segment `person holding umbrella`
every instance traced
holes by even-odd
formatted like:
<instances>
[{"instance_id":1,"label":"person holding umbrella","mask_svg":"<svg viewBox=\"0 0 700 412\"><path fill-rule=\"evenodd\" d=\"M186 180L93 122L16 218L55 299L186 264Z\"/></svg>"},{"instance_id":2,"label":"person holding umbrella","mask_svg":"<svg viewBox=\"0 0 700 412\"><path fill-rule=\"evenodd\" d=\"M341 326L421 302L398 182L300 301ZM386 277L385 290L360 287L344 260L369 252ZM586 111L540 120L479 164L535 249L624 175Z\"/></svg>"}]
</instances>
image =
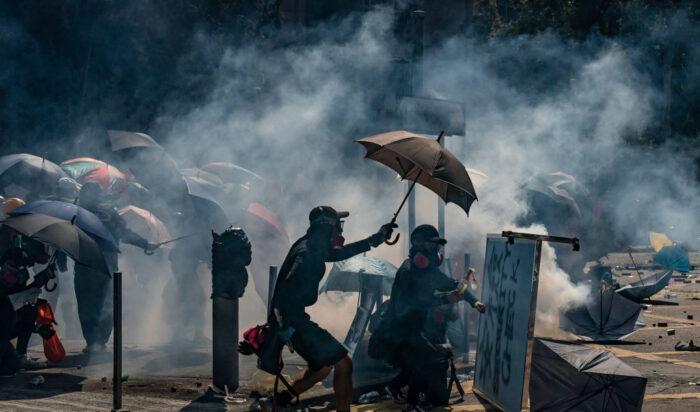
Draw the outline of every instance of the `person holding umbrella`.
<instances>
[{"instance_id":1,"label":"person holding umbrella","mask_svg":"<svg viewBox=\"0 0 700 412\"><path fill-rule=\"evenodd\" d=\"M383 225L377 233L365 239L348 245L344 245L343 230L343 219L349 216L349 212L340 212L329 206L319 206L311 210L309 217L310 225L306 234L293 244L282 265L272 300L272 311L269 322L278 324L281 336L289 337L289 343L300 356L309 364L304 376L292 384L293 394L288 391L281 392L276 401L278 406L282 407L289 404L294 396L309 389L322 380L335 368L334 389L336 399L336 410L341 411L349 411L352 394L352 362L348 355L348 351L329 333L311 320L304 308L317 302L319 284L325 273L325 263L343 260L367 251L380 245L390 237L396 225L392 223Z\"/></svg>"},{"instance_id":2,"label":"person holding umbrella","mask_svg":"<svg viewBox=\"0 0 700 412\"><path fill-rule=\"evenodd\" d=\"M112 330L112 283L109 277L97 272L92 268L76 262L74 281L78 313L83 335L86 341L85 353L98 352L103 352ZM150 243L145 239L128 228L116 209L110 205L102 202L103 191L98 182L87 182L81 187L78 198L78 205L95 214L109 230L117 245L121 241L142 248L147 252L155 250L158 246ZM110 274L118 270L118 252L104 249L103 253Z\"/></svg>"},{"instance_id":3,"label":"person holding umbrella","mask_svg":"<svg viewBox=\"0 0 700 412\"><path fill-rule=\"evenodd\" d=\"M49 262L49 257L43 244L22 235L13 229L3 225L0 229L0 377L12 376L22 367L26 365L22 358L26 353L26 348L31 334L34 330L34 318L25 323L20 315L25 314L24 306L16 311L10 296L34 288L40 288L55 276L55 268L51 264L35 276L33 281L27 285L30 277L28 269L36 264L45 264ZM5 216L12 210L11 205L19 206L24 203L18 198L7 207L2 210ZM18 338L17 350L9 341L16 337Z\"/></svg>"}]
</instances>

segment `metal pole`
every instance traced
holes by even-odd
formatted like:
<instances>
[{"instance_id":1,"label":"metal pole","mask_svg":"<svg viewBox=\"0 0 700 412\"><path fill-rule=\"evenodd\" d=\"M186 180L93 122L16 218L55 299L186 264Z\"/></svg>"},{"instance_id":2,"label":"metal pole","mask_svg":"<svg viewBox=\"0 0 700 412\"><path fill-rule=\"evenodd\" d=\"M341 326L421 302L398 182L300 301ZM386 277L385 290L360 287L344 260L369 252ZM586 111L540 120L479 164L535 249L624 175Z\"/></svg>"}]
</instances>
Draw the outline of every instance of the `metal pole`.
<instances>
[{"instance_id":1,"label":"metal pole","mask_svg":"<svg viewBox=\"0 0 700 412\"><path fill-rule=\"evenodd\" d=\"M469 334L469 319L471 314L470 309L464 301L461 306L462 306L463 320L463 329L465 341L465 351L464 358L465 364L469 362L470 343ZM470 253L464 253L464 272L462 275L466 274L470 267Z\"/></svg>"},{"instance_id":2,"label":"metal pole","mask_svg":"<svg viewBox=\"0 0 700 412\"><path fill-rule=\"evenodd\" d=\"M113 406L112 411L118 411L122 409L122 384L121 380L122 374L122 274L116 271L113 275Z\"/></svg>"},{"instance_id":3,"label":"metal pole","mask_svg":"<svg viewBox=\"0 0 700 412\"><path fill-rule=\"evenodd\" d=\"M445 238L445 205L443 200L438 196L437 199L438 204L437 205L437 210L438 230L440 237ZM444 148L445 146L445 138L439 140L440 146ZM467 269L467 267L464 268Z\"/></svg>"},{"instance_id":4,"label":"metal pole","mask_svg":"<svg viewBox=\"0 0 700 412\"><path fill-rule=\"evenodd\" d=\"M267 306L268 314L272 314L272 302L277 278L277 274L278 270L277 266L269 266L268 292L267 301Z\"/></svg>"}]
</instances>

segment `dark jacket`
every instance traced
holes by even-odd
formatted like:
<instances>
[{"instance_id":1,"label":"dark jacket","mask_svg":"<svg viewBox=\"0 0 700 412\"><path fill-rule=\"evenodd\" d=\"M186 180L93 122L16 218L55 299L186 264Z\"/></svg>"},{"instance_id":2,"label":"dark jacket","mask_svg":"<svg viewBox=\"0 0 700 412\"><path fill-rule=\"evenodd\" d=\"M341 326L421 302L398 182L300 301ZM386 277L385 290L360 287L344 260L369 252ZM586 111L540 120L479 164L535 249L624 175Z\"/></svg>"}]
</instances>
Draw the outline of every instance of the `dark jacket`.
<instances>
[{"instance_id":1,"label":"dark jacket","mask_svg":"<svg viewBox=\"0 0 700 412\"><path fill-rule=\"evenodd\" d=\"M410 260L406 260L398 270L393 284L389 306L382 322L382 328L387 329L387 335L401 341L416 339L423 339L422 333L425 328L426 320L432 310L442 305L450 304L446 292L454 291L460 285L457 281L448 277L437 268L419 269L411 267ZM473 306L477 299L466 290L463 299Z\"/></svg>"},{"instance_id":2,"label":"dark jacket","mask_svg":"<svg viewBox=\"0 0 700 412\"><path fill-rule=\"evenodd\" d=\"M282 265L277 282L273 299L273 307L278 310L282 317L284 327L297 321L308 319L304 308L315 304L318 298L318 292L319 284L325 273L325 262L334 262L344 260L356 255L370 250L370 245L367 239L349 244L339 249L331 249L329 253L313 246L307 234L293 244Z\"/></svg>"},{"instance_id":3,"label":"dark jacket","mask_svg":"<svg viewBox=\"0 0 700 412\"><path fill-rule=\"evenodd\" d=\"M121 241L122 242L139 247L144 249L148 247L148 241L128 228L124 219L120 216L115 208L105 204L101 204L88 209L98 217L111 233L117 244Z\"/></svg>"}]
</instances>

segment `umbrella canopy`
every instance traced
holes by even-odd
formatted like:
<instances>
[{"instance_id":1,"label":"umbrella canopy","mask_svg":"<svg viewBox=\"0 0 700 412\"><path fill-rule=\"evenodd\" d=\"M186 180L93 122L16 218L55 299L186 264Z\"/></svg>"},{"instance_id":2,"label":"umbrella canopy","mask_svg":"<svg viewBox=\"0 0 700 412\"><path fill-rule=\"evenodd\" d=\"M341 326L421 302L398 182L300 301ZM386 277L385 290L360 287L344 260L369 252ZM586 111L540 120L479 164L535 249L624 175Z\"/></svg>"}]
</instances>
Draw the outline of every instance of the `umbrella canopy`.
<instances>
[{"instance_id":1,"label":"umbrella canopy","mask_svg":"<svg viewBox=\"0 0 700 412\"><path fill-rule=\"evenodd\" d=\"M649 234L650 244L655 251L655 252L659 252L664 246L671 246L674 244L669 237L664 233L650 232Z\"/></svg>"},{"instance_id":2,"label":"umbrella canopy","mask_svg":"<svg viewBox=\"0 0 700 412\"><path fill-rule=\"evenodd\" d=\"M149 148L163 150L163 148L150 136L144 133L124 131L114 130L108 130L107 133L109 137L112 151L117 151L134 148Z\"/></svg>"},{"instance_id":3,"label":"umbrella canopy","mask_svg":"<svg viewBox=\"0 0 700 412\"><path fill-rule=\"evenodd\" d=\"M13 185L24 188L28 191L36 191L44 193L51 193L56 182L63 177L67 177L67 174L56 164L44 158L24 153L22 154L13 154L0 157L0 189L4 189L7 186Z\"/></svg>"},{"instance_id":4,"label":"umbrella canopy","mask_svg":"<svg viewBox=\"0 0 700 412\"><path fill-rule=\"evenodd\" d=\"M363 278L381 278L383 295L390 295L397 268L389 262L380 258L368 256L356 256L346 260L334 263L327 280L320 290L322 292L336 291L347 292L359 292L361 289L361 283Z\"/></svg>"},{"instance_id":5,"label":"umbrella canopy","mask_svg":"<svg viewBox=\"0 0 700 412\"><path fill-rule=\"evenodd\" d=\"M664 289L669 283L672 276L673 270L670 270L660 276L656 274L632 283L626 285L616 290L616 292L627 298L636 302L640 302L645 299L649 298Z\"/></svg>"},{"instance_id":6,"label":"umbrella canopy","mask_svg":"<svg viewBox=\"0 0 700 412\"><path fill-rule=\"evenodd\" d=\"M223 194L223 183L219 177L213 174L197 168L181 169L182 177L185 183L187 192L190 196L201 199L216 205L219 209L224 210L221 202L221 198Z\"/></svg>"},{"instance_id":7,"label":"umbrella canopy","mask_svg":"<svg viewBox=\"0 0 700 412\"><path fill-rule=\"evenodd\" d=\"M127 176L114 166L99 160L87 157L82 157L68 160L61 163L63 170L81 184L88 182L95 182L99 183L103 190L110 195L120 195L126 191L128 186L128 180Z\"/></svg>"},{"instance_id":8,"label":"umbrella canopy","mask_svg":"<svg viewBox=\"0 0 700 412\"><path fill-rule=\"evenodd\" d=\"M596 341L618 340L644 326L641 316L642 306L622 296L611 289L606 289L605 291L595 292L590 295L586 304L568 309L560 314L560 327L575 334Z\"/></svg>"},{"instance_id":9,"label":"umbrella canopy","mask_svg":"<svg viewBox=\"0 0 700 412\"><path fill-rule=\"evenodd\" d=\"M656 263L666 268L680 272L686 273L690 271L691 269L688 252L684 248L679 245L674 245L670 246L663 246L659 252L654 255L653 260Z\"/></svg>"},{"instance_id":10,"label":"umbrella canopy","mask_svg":"<svg viewBox=\"0 0 700 412\"><path fill-rule=\"evenodd\" d=\"M447 150L435 139L405 131L394 131L357 140L367 150L366 157L379 162L393 169L404 179L412 180L431 190L446 202L452 202L459 206L468 214L471 205L477 198L476 192L469 176L464 166L452 153Z\"/></svg>"},{"instance_id":11,"label":"umbrella canopy","mask_svg":"<svg viewBox=\"0 0 700 412\"><path fill-rule=\"evenodd\" d=\"M24 235L63 252L79 263L107 274L109 271L100 247L93 238L71 222L46 215L38 214L10 216L1 223Z\"/></svg>"},{"instance_id":12,"label":"umbrella canopy","mask_svg":"<svg viewBox=\"0 0 700 412\"><path fill-rule=\"evenodd\" d=\"M224 182L238 185L248 190L255 184L263 184L264 180L261 176L249 170L229 162L212 162L201 167L201 170L217 175Z\"/></svg>"},{"instance_id":13,"label":"umbrella canopy","mask_svg":"<svg viewBox=\"0 0 700 412\"><path fill-rule=\"evenodd\" d=\"M529 179L524 186L526 190L543 195L556 203L563 204L580 217L582 216L581 203L589 196L587 190L572 176L562 172L554 172L556 173L541 174Z\"/></svg>"},{"instance_id":14,"label":"umbrella canopy","mask_svg":"<svg viewBox=\"0 0 700 412\"><path fill-rule=\"evenodd\" d=\"M586 347L582 345L539 339L534 340L530 387L530 406L532 411L641 411L647 380L640 372L623 362L610 352Z\"/></svg>"},{"instance_id":15,"label":"umbrella canopy","mask_svg":"<svg viewBox=\"0 0 700 412\"><path fill-rule=\"evenodd\" d=\"M119 215L123 218L129 228L133 231L147 240L151 243L158 243L165 242L171 239L170 235L164 224L154 215L150 211L131 205L122 208L118 211ZM163 246L168 248L168 245Z\"/></svg>"},{"instance_id":16,"label":"umbrella canopy","mask_svg":"<svg viewBox=\"0 0 700 412\"><path fill-rule=\"evenodd\" d=\"M117 243L109 230L95 214L75 204L66 202L56 201L41 200L27 204L12 211L11 215L15 216L33 214L38 214L45 215L71 222L94 238L100 245L109 251L119 251Z\"/></svg>"},{"instance_id":17,"label":"umbrella canopy","mask_svg":"<svg viewBox=\"0 0 700 412\"><path fill-rule=\"evenodd\" d=\"M279 217L274 213L261 204L253 202L248 207L246 210L246 215L247 225L258 225L268 229L263 231L271 232L283 239L287 243L289 243L289 237Z\"/></svg>"}]
</instances>

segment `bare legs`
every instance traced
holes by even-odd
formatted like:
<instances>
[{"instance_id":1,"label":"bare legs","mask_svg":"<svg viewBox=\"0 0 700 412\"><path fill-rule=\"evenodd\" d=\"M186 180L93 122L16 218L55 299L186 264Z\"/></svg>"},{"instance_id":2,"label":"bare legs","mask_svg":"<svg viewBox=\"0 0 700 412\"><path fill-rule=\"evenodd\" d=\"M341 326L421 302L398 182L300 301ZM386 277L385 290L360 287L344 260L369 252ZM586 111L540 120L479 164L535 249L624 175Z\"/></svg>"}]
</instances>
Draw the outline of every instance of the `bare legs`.
<instances>
[{"instance_id":1,"label":"bare legs","mask_svg":"<svg viewBox=\"0 0 700 412\"><path fill-rule=\"evenodd\" d=\"M352 383L352 360L346 356L334 365L335 372L333 385L336 398L336 411L349 411L352 397L353 386ZM307 370L301 378L297 380L292 384L292 388L299 394L304 392L311 388L317 383L323 380L331 371L332 367L325 367L316 371Z\"/></svg>"}]
</instances>

